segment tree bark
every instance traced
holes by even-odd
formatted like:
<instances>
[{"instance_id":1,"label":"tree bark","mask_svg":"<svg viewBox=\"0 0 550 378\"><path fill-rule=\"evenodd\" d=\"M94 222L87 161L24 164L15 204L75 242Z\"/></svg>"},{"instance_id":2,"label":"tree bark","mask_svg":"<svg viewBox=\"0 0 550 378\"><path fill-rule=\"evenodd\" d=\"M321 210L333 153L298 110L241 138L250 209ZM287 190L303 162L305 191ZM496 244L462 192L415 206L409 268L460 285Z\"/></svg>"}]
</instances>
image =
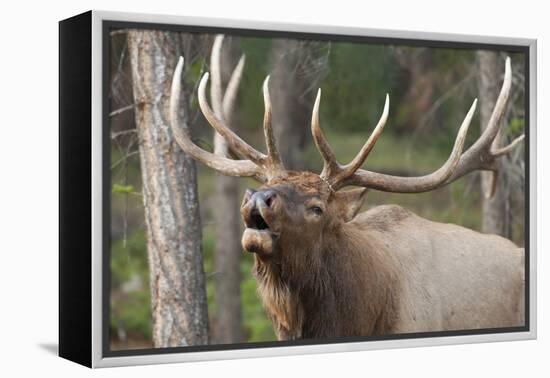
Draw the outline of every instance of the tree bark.
<instances>
[{"instance_id":1,"label":"tree bark","mask_svg":"<svg viewBox=\"0 0 550 378\"><path fill-rule=\"evenodd\" d=\"M146 226L152 309L152 326L153 343L155 347L169 347L208 344L208 324L206 294L202 255L201 229L194 161L183 153L173 138L169 122L169 95L172 77L177 59L181 53L181 35L177 33L143 30L131 30L128 34L128 43L131 63L136 122L138 132ZM186 112L182 110L182 127L187 127ZM183 100L182 109L188 105Z\"/></svg>"},{"instance_id":2,"label":"tree bark","mask_svg":"<svg viewBox=\"0 0 550 378\"><path fill-rule=\"evenodd\" d=\"M241 310L240 287L241 280L240 269L240 259L242 251L240 239L241 235L241 225L239 189L238 179L217 173L215 177L214 220L215 227L214 282L214 288L215 312L212 327L212 338L214 343L237 343L241 341ZM226 37L221 52L221 76L223 87L227 84L237 60L237 53L233 39ZM218 135L214 139L214 152L220 155L228 156L228 146L224 139ZM229 126L233 124L234 114L226 114L222 116Z\"/></svg>"},{"instance_id":3,"label":"tree bark","mask_svg":"<svg viewBox=\"0 0 550 378\"><path fill-rule=\"evenodd\" d=\"M272 44L271 55L272 75L270 85L273 108L273 127L279 151L285 167L294 170L305 170L304 152L310 128L311 114L317 89L314 82L320 78L314 76L319 72L317 68L311 67L315 58L312 50L317 46L314 42L285 39L274 39Z\"/></svg>"},{"instance_id":4,"label":"tree bark","mask_svg":"<svg viewBox=\"0 0 550 378\"><path fill-rule=\"evenodd\" d=\"M482 208L482 232L486 233L497 234L509 238L511 237L511 216L509 196L508 173L506 166L506 158L497 159L498 172L494 195L490 198L486 198L484 194L490 192L493 172L481 172ZM478 86L480 102L480 111L481 131L484 130L488 123L499 93L502 80L501 75L503 71L498 54L495 52L481 50L477 52L478 74ZM503 135L498 135L496 141L500 141Z\"/></svg>"}]
</instances>

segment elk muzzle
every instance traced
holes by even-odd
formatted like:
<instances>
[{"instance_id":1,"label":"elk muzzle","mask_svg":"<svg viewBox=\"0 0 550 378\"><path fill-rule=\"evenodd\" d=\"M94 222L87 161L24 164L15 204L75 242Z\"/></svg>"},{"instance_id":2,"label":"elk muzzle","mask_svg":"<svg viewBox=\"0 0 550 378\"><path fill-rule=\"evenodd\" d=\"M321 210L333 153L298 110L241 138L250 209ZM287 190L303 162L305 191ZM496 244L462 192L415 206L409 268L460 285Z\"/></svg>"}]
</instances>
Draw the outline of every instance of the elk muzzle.
<instances>
[{"instance_id":1,"label":"elk muzzle","mask_svg":"<svg viewBox=\"0 0 550 378\"><path fill-rule=\"evenodd\" d=\"M265 256L272 254L274 249L274 244L278 235L277 231L273 229L274 209L277 199L277 195L274 190L255 191L247 188L241 208L241 212L246 228L243 234L242 241L242 246L246 251L255 253Z\"/></svg>"}]
</instances>

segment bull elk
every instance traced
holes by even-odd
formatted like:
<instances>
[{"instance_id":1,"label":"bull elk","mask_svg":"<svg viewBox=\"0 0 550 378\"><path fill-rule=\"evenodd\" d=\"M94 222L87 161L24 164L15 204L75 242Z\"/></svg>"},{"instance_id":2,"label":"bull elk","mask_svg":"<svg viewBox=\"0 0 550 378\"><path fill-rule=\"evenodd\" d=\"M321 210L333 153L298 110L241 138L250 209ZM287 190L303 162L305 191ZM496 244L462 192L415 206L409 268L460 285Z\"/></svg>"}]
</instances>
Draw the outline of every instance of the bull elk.
<instances>
[{"instance_id":1,"label":"bull elk","mask_svg":"<svg viewBox=\"0 0 550 378\"><path fill-rule=\"evenodd\" d=\"M268 76L263 84L265 111L263 122L267 154L259 152L234 133L210 107L205 93L210 74L204 73L198 88L199 105L208 122L226 141L234 159L209 152L198 147L179 125L178 116L183 58L180 58L173 76L170 109L172 130L179 146L196 160L226 175L253 177L262 184L257 190L247 188L240 211L246 228L241 239L244 250L254 253L253 273L257 281L259 295L279 340L342 336L364 336L402 333L524 326L524 250L502 236L482 234L456 225L432 222L396 205L383 205L358 214L369 189L401 193L416 193L430 191L449 184L470 172L481 170L496 172L496 159L513 149L523 139L523 135L505 147L498 147L495 142L511 88L511 62L506 59L503 84L490 120L482 135L463 153L466 134L476 107L475 100L458 131L454 146L446 162L434 172L420 177L402 177L374 172L361 168L385 126L389 108L388 95L378 124L355 158L346 165L338 162L319 125L320 89L313 107L311 128L314 141L324 161L322 173L290 171L284 168L274 139L271 121L272 115ZM239 64L226 91L224 103L232 103L242 69ZM222 108L222 97L217 95L219 103L213 107ZM361 188L343 190L348 185Z\"/></svg>"}]
</instances>

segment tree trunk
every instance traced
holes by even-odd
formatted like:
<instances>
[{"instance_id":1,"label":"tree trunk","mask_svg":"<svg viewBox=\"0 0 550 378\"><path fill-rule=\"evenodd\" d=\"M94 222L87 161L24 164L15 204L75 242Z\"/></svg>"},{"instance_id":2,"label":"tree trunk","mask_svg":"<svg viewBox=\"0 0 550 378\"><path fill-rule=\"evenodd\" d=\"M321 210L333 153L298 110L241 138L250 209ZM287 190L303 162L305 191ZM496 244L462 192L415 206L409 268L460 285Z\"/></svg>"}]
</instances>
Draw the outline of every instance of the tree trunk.
<instances>
[{"instance_id":1,"label":"tree trunk","mask_svg":"<svg viewBox=\"0 0 550 378\"><path fill-rule=\"evenodd\" d=\"M242 252L240 238L241 231L240 227L239 198L239 188L235 178L226 176L216 173L216 189L214 202L216 207L215 212L215 232L216 238L214 262L215 273L214 280L215 285L214 296L216 307L212 332L213 343L237 343L241 341L241 315L240 284L241 280L240 269L240 258Z\"/></svg>"},{"instance_id":2,"label":"tree trunk","mask_svg":"<svg viewBox=\"0 0 550 378\"><path fill-rule=\"evenodd\" d=\"M490 198L486 198L485 193L489 193L491 189L492 176L493 172L481 172L482 208L482 232L486 233L497 234L509 238L511 237L511 214L510 210L508 176L508 171L505 166L506 165L505 158L497 159L498 173L494 195ZM485 51L481 50L477 52L478 72L478 86L480 102L480 111L481 131L484 130L488 123L498 96L502 79L501 74L503 70L501 66L498 53L490 51ZM496 140L498 141L503 137L499 135Z\"/></svg>"},{"instance_id":3,"label":"tree trunk","mask_svg":"<svg viewBox=\"0 0 550 378\"><path fill-rule=\"evenodd\" d=\"M131 61L134 99L136 106L136 124L138 132L145 213L152 308L152 332L154 347L169 347L208 344L208 324L205 280L203 268L200 221L194 160L184 154L174 140L169 123L169 96L171 81L177 59L181 52L181 35L177 33L153 31L131 30L128 35L129 52ZM187 127L186 112L181 111L182 127ZM182 109L188 105L184 103Z\"/></svg>"},{"instance_id":4,"label":"tree trunk","mask_svg":"<svg viewBox=\"0 0 550 378\"><path fill-rule=\"evenodd\" d=\"M311 64L315 58L313 52L316 46L315 42L284 39L274 39L271 51L272 76L270 86L273 105L273 126L278 148L286 169L299 170L305 169L304 152L308 135L310 129L311 113L317 89L315 83L319 78L314 76L320 71Z\"/></svg>"},{"instance_id":5,"label":"tree trunk","mask_svg":"<svg viewBox=\"0 0 550 378\"><path fill-rule=\"evenodd\" d=\"M240 273L241 243L241 225L239 187L237 178L216 173L215 179L214 218L215 229L214 280L214 298L216 306L212 327L212 338L214 343L237 343L241 341L241 310L240 289L241 277ZM223 87L227 84L237 60L234 40L226 37L221 52L221 76ZM228 156L228 146L224 139L217 134L214 140L214 149L216 154ZM226 120L227 124L231 127L234 114L226 114L222 117Z\"/></svg>"},{"instance_id":6,"label":"tree trunk","mask_svg":"<svg viewBox=\"0 0 550 378\"><path fill-rule=\"evenodd\" d=\"M406 90L403 98L402 103L406 105L400 107L396 118L402 120L399 124L395 125L393 129L399 131L403 131L409 133L413 130L424 126L422 120L432 106L435 86L435 79L432 72L433 64L433 49L425 49L419 50L406 47L396 47L394 50L394 56L401 69L405 72L407 77L406 83ZM439 122L433 122L434 125Z\"/></svg>"}]
</instances>

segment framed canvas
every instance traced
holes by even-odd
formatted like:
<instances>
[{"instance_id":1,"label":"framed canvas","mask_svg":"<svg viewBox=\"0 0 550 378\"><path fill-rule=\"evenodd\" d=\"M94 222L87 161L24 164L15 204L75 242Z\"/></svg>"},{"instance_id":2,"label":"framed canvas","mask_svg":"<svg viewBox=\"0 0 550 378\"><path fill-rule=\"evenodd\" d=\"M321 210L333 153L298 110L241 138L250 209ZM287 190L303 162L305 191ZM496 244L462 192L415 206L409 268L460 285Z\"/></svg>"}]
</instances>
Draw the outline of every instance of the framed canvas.
<instances>
[{"instance_id":1,"label":"framed canvas","mask_svg":"<svg viewBox=\"0 0 550 378\"><path fill-rule=\"evenodd\" d=\"M382 30L91 11L60 22L60 204L59 355L89 367L99 367L528 339L536 338L536 75L536 40Z\"/></svg>"}]
</instances>

